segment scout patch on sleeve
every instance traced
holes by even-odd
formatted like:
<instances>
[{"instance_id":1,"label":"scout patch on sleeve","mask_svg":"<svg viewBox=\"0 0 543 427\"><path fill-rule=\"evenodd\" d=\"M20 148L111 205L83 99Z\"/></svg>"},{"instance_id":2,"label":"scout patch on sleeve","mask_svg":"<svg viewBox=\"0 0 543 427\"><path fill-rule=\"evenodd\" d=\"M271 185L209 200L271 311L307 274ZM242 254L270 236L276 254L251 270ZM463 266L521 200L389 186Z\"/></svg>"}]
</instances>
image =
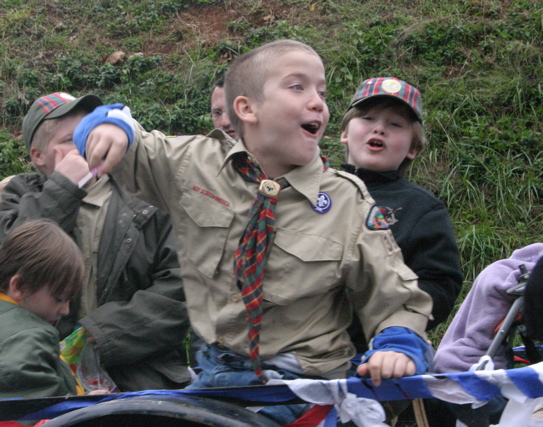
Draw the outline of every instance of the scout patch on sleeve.
<instances>
[{"instance_id":1,"label":"scout patch on sleeve","mask_svg":"<svg viewBox=\"0 0 543 427\"><path fill-rule=\"evenodd\" d=\"M374 205L370 211L367 218L366 222L366 226L371 230L385 230L389 229L389 225L386 220L385 216L380 207Z\"/></svg>"},{"instance_id":2,"label":"scout patch on sleeve","mask_svg":"<svg viewBox=\"0 0 543 427\"><path fill-rule=\"evenodd\" d=\"M384 247L388 255L391 255L396 252L400 251L400 249L395 240L392 234L392 232L388 231L387 233L383 233L381 236Z\"/></svg>"}]
</instances>

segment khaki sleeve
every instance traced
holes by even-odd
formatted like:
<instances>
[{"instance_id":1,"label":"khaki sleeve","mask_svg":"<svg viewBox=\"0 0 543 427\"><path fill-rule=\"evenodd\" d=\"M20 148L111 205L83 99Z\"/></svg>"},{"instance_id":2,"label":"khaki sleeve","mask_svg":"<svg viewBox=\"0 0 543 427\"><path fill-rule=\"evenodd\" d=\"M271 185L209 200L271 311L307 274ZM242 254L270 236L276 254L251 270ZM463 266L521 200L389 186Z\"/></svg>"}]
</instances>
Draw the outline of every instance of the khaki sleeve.
<instances>
[{"instance_id":1,"label":"khaki sleeve","mask_svg":"<svg viewBox=\"0 0 543 427\"><path fill-rule=\"evenodd\" d=\"M204 138L200 136L169 137L156 130L150 132L146 131L136 122L135 137L134 142L119 165L113 170L113 175L130 193L156 206L169 213L171 200L179 200L178 193L182 185L179 181L183 178L184 167L190 159L191 142L195 139Z\"/></svg>"},{"instance_id":2,"label":"khaki sleeve","mask_svg":"<svg viewBox=\"0 0 543 427\"><path fill-rule=\"evenodd\" d=\"M432 301L429 295L418 287L416 274L405 265L401 251L389 229L375 229L372 225L372 210L370 205L359 233L355 249L359 255L359 268L355 268L350 281L352 293L353 308L360 318L367 341L385 328L396 326L405 327L412 330L422 337L426 337L425 330L432 308Z\"/></svg>"}]
</instances>

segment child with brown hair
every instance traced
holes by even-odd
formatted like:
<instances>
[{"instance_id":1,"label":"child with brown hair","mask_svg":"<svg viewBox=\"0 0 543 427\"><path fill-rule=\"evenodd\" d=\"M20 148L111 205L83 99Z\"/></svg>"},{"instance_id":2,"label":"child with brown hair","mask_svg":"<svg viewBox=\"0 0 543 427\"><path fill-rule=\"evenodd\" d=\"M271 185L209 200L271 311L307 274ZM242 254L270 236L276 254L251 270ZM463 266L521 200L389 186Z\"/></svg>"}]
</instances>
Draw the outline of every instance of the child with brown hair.
<instances>
[{"instance_id":1,"label":"child with brown hair","mask_svg":"<svg viewBox=\"0 0 543 427\"><path fill-rule=\"evenodd\" d=\"M76 382L67 364L60 359L59 334L54 325L61 317L69 314L69 302L78 292L84 280L84 263L79 249L67 234L51 221L45 220L32 220L24 223L13 230L8 236L0 248L0 342L0 398L35 398L76 394Z\"/></svg>"},{"instance_id":2,"label":"child with brown hair","mask_svg":"<svg viewBox=\"0 0 543 427\"><path fill-rule=\"evenodd\" d=\"M406 82L393 77L376 77L363 81L355 93L341 124L341 142L346 144L347 162L342 165L346 171L354 174L364 181L386 226L390 228L398 245L401 249L405 263L418 275L418 286L433 298L432 319L428 322L427 331L446 320L451 312L462 285L463 277L460 266L460 258L452 223L444 203L425 189L407 180L404 175L413 161L427 143L423 127L422 98L418 89ZM359 320L355 318L348 331L358 353L365 353L368 347ZM408 400L384 405L391 417L402 411Z\"/></svg>"}]
</instances>

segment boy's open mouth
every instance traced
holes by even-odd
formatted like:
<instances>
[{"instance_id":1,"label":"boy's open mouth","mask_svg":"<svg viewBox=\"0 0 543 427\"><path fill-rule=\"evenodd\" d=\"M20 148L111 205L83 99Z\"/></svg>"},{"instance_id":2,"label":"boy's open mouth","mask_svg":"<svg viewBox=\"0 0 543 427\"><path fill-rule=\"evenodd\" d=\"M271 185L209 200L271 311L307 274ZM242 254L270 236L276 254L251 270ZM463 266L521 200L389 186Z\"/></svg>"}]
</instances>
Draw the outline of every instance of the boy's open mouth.
<instances>
[{"instance_id":1,"label":"boy's open mouth","mask_svg":"<svg viewBox=\"0 0 543 427\"><path fill-rule=\"evenodd\" d=\"M378 147L380 148L384 146L384 144L382 142L374 140L370 140L368 144L372 147Z\"/></svg>"},{"instance_id":2,"label":"boy's open mouth","mask_svg":"<svg viewBox=\"0 0 543 427\"><path fill-rule=\"evenodd\" d=\"M304 129L313 135L317 133L320 128L320 123L316 122L310 122L308 123L302 124L302 128Z\"/></svg>"}]
</instances>

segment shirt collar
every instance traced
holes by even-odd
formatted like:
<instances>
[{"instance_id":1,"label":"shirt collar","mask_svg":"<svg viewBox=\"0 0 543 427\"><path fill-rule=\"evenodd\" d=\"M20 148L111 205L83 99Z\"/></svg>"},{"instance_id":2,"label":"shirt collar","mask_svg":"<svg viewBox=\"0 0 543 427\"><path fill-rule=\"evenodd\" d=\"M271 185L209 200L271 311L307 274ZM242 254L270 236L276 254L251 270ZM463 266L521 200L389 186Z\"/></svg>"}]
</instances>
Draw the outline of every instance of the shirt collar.
<instances>
[{"instance_id":1,"label":"shirt collar","mask_svg":"<svg viewBox=\"0 0 543 427\"><path fill-rule=\"evenodd\" d=\"M345 171L356 175L366 183L378 184L382 183L386 183L395 181L401 178L401 174L399 170L386 171L386 172L375 171L363 168L356 168L353 164L343 163L341 165Z\"/></svg>"},{"instance_id":2,"label":"shirt collar","mask_svg":"<svg viewBox=\"0 0 543 427\"><path fill-rule=\"evenodd\" d=\"M312 205L316 205L321 185L323 174L323 163L320 155L316 155L312 161L306 165L297 167L286 174L274 179L280 182L282 177L289 182L290 186L300 193L309 200ZM243 141L240 139L234 145L225 158L219 170L219 174L225 166L231 161L233 157L243 152L248 154L257 165L259 163L256 159L247 149Z\"/></svg>"},{"instance_id":3,"label":"shirt collar","mask_svg":"<svg viewBox=\"0 0 543 427\"><path fill-rule=\"evenodd\" d=\"M217 175L219 175L226 165L231 162L234 157L240 153L247 153L247 155L251 157L255 164L258 164L258 162L254 156L248 151L243 141L241 139L236 142L226 155L224 160L221 166L218 171ZM221 131L222 134L226 135Z\"/></svg>"},{"instance_id":4,"label":"shirt collar","mask_svg":"<svg viewBox=\"0 0 543 427\"><path fill-rule=\"evenodd\" d=\"M323 166L323 162L320 155L316 155L314 159L306 165L297 167L283 176L290 184L293 188L307 198L312 205L315 206L318 199L324 172Z\"/></svg>"},{"instance_id":5,"label":"shirt collar","mask_svg":"<svg viewBox=\"0 0 543 427\"><path fill-rule=\"evenodd\" d=\"M108 197L111 190L111 184L110 179L108 175L104 175L99 178L97 182L87 189L88 194L83 200L84 203L90 204L98 207L102 207L106 201Z\"/></svg>"},{"instance_id":6,"label":"shirt collar","mask_svg":"<svg viewBox=\"0 0 543 427\"><path fill-rule=\"evenodd\" d=\"M205 136L223 141L225 141L233 145L234 144L236 143L236 140L229 135L220 129L216 128L210 132Z\"/></svg>"},{"instance_id":7,"label":"shirt collar","mask_svg":"<svg viewBox=\"0 0 543 427\"><path fill-rule=\"evenodd\" d=\"M14 300L6 294L2 292L0 292L0 300L6 301L14 304L19 305L19 303Z\"/></svg>"}]
</instances>

